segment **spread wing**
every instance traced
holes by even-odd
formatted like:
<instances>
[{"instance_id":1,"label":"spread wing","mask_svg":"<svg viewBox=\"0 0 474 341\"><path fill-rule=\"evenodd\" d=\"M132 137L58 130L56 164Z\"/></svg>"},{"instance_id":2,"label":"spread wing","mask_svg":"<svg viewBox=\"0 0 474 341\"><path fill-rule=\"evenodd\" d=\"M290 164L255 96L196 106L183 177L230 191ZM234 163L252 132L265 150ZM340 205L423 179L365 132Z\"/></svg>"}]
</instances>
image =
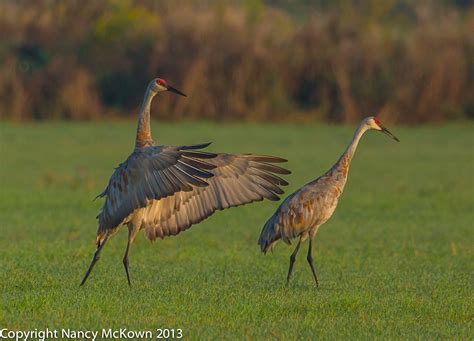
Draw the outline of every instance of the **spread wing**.
<instances>
[{"instance_id":1,"label":"spread wing","mask_svg":"<svg viewBox=\"0 0 474 341\"><path fill-rule=\"evenodd\" d=\"M118 166L110 179L107 188L98 197L106 197L103 207L97 217L99 221L99 231L114 228L123 223L126 218L135 210L146 206L150 200L159 200L178 192L189 192L196 188L209 186L205 180L214 176L210 171L217 166L208 162L218 155L197 150L208 146L209 144L200 145L175 147L162 146L146 148L145 150L132 153L126 161Z\"/></svg>"},{"instance_id":2,"label":"spread wing","mask_svg":"<svg viewBox=\"0 0 474 341\"><path fill-rule=\"evenodd\" d=\"M206 180L210 186L194 186L191 191L181 191L160 200L151 202L145 209L142 222L147 237L152 240L170 235L175 235L210 216L217 210L222 210L227 208L265 199L274 200L279 200L278 195L284 193L280 187L289 184L276 174L290 174L290 171L273 164L287 161L273 156L239 155L219 154L214 158L205 161L216 167L208 171L214 175Z\"/></svg>"}]
</instances>

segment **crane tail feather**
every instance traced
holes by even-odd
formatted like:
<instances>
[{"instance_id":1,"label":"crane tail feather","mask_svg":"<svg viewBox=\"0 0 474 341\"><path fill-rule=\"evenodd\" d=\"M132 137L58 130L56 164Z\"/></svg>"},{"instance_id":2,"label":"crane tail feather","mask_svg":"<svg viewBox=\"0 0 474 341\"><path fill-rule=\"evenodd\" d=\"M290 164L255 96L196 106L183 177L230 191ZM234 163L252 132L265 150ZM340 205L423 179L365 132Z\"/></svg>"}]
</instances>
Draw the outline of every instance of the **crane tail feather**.
<instances>
[{"instance_id":1,"label":"crane tail feather","mask_svg":"<svg viewBox=\"0 0 474 341\"><path fill-rule=\"evenodd\" d=\"M261 250L265 255L269 251L273 251L276 244L281 237L278 226L277 221L277 216L273 215L266 223L262 230L258 242L260 246Z\"/></svg>"}]
</instances>

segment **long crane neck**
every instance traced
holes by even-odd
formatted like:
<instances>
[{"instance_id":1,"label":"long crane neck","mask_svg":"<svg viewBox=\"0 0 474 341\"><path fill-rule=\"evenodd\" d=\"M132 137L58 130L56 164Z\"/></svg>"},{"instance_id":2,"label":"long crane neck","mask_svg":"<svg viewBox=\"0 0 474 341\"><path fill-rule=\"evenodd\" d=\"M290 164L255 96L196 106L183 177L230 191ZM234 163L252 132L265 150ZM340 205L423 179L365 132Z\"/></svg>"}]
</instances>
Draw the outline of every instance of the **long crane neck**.
<instances>
[{"instance_id":1,"label":"long crane neck","mask_svg":"<svg viewBox=\"0 0 474 341\"><path fill-rule=\"evenodd\" d=\"M138 124L137 129L135 149L139 149L143 148L147 146L152 146L154 143L151 135L150 120L150 109L152 100L156 93L150 89L147 89L141 108L139 114Z\"/></svg>"},{"instance_id":2,"label":"long crane neck","mask_svg":"<svg viewBox=\"0 0 474 341\"><path fill-rule=\"evenodd\" d=\"M364 133L369 129L365 123L366 122L362 122L359 126L355 132L352 140L344 152L333 167L332 167L331 171L336 171L340 173L345 179L348 173L351 162L357 148L359 142Z\"/></svg>"}]
</instances>

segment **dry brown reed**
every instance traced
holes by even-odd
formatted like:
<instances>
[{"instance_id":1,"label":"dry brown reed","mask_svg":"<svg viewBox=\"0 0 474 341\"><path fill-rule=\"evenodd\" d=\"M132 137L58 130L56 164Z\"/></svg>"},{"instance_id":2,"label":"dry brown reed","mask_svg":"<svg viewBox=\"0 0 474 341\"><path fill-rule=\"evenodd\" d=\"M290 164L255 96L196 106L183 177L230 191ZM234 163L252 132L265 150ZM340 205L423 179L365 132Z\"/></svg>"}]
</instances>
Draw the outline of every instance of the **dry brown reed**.
<instances>
[{"instance_id":1,"label":"dry brown reed","mask_svg":"<svg viewBox=\"0 0 474 341\"><path fill-rule=\"evenodd\" d=\"M412 124L474 116L474 9L468 6L458 7L440 2L378 1L367 7L350 4L309 9L300 15L291 14L280 6L271 6L258 1L233 2L171 1L158 2L149 0L67 1L5 0L0 3L0 118L16 120L62 118L78 120L131 115L136 111L148 81L158 75L189 94L187 101L168 96L161 96L159 106L154 106L154 115L164 119L195 119L268 121L323 120L352 123L369 114L382 113L388 120Z\"/></svg>"}]
</instances>

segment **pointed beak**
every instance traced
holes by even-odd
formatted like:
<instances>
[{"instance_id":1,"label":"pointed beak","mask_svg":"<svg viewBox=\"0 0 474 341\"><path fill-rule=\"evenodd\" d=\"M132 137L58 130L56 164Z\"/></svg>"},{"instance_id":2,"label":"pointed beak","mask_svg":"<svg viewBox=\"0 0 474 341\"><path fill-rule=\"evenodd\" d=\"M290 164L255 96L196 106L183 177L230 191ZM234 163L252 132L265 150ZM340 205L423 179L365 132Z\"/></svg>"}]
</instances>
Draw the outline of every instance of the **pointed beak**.
<instances>
[{"instance_id":1,"label":"pointed beak","mask_svg":"<svg viewBox=\"0 0 474 341\"><path fill-rule=\"evenodd\" d=\"M179 90L171 86L167 86L167 90L182 96L186 97L188 96Z\"/></svg>"},{"instance_id":2,"label":"pointed beak","mask_svg":"<svg viewBox=\"0 0 474 341\"><path fill-rule=\"evenodd\" d=\"M395 141L400 142L400 140L395 136L386 128L382 126L379 127L381 127L381 131L395 140Z\"/></svg>"}]
</instances>

